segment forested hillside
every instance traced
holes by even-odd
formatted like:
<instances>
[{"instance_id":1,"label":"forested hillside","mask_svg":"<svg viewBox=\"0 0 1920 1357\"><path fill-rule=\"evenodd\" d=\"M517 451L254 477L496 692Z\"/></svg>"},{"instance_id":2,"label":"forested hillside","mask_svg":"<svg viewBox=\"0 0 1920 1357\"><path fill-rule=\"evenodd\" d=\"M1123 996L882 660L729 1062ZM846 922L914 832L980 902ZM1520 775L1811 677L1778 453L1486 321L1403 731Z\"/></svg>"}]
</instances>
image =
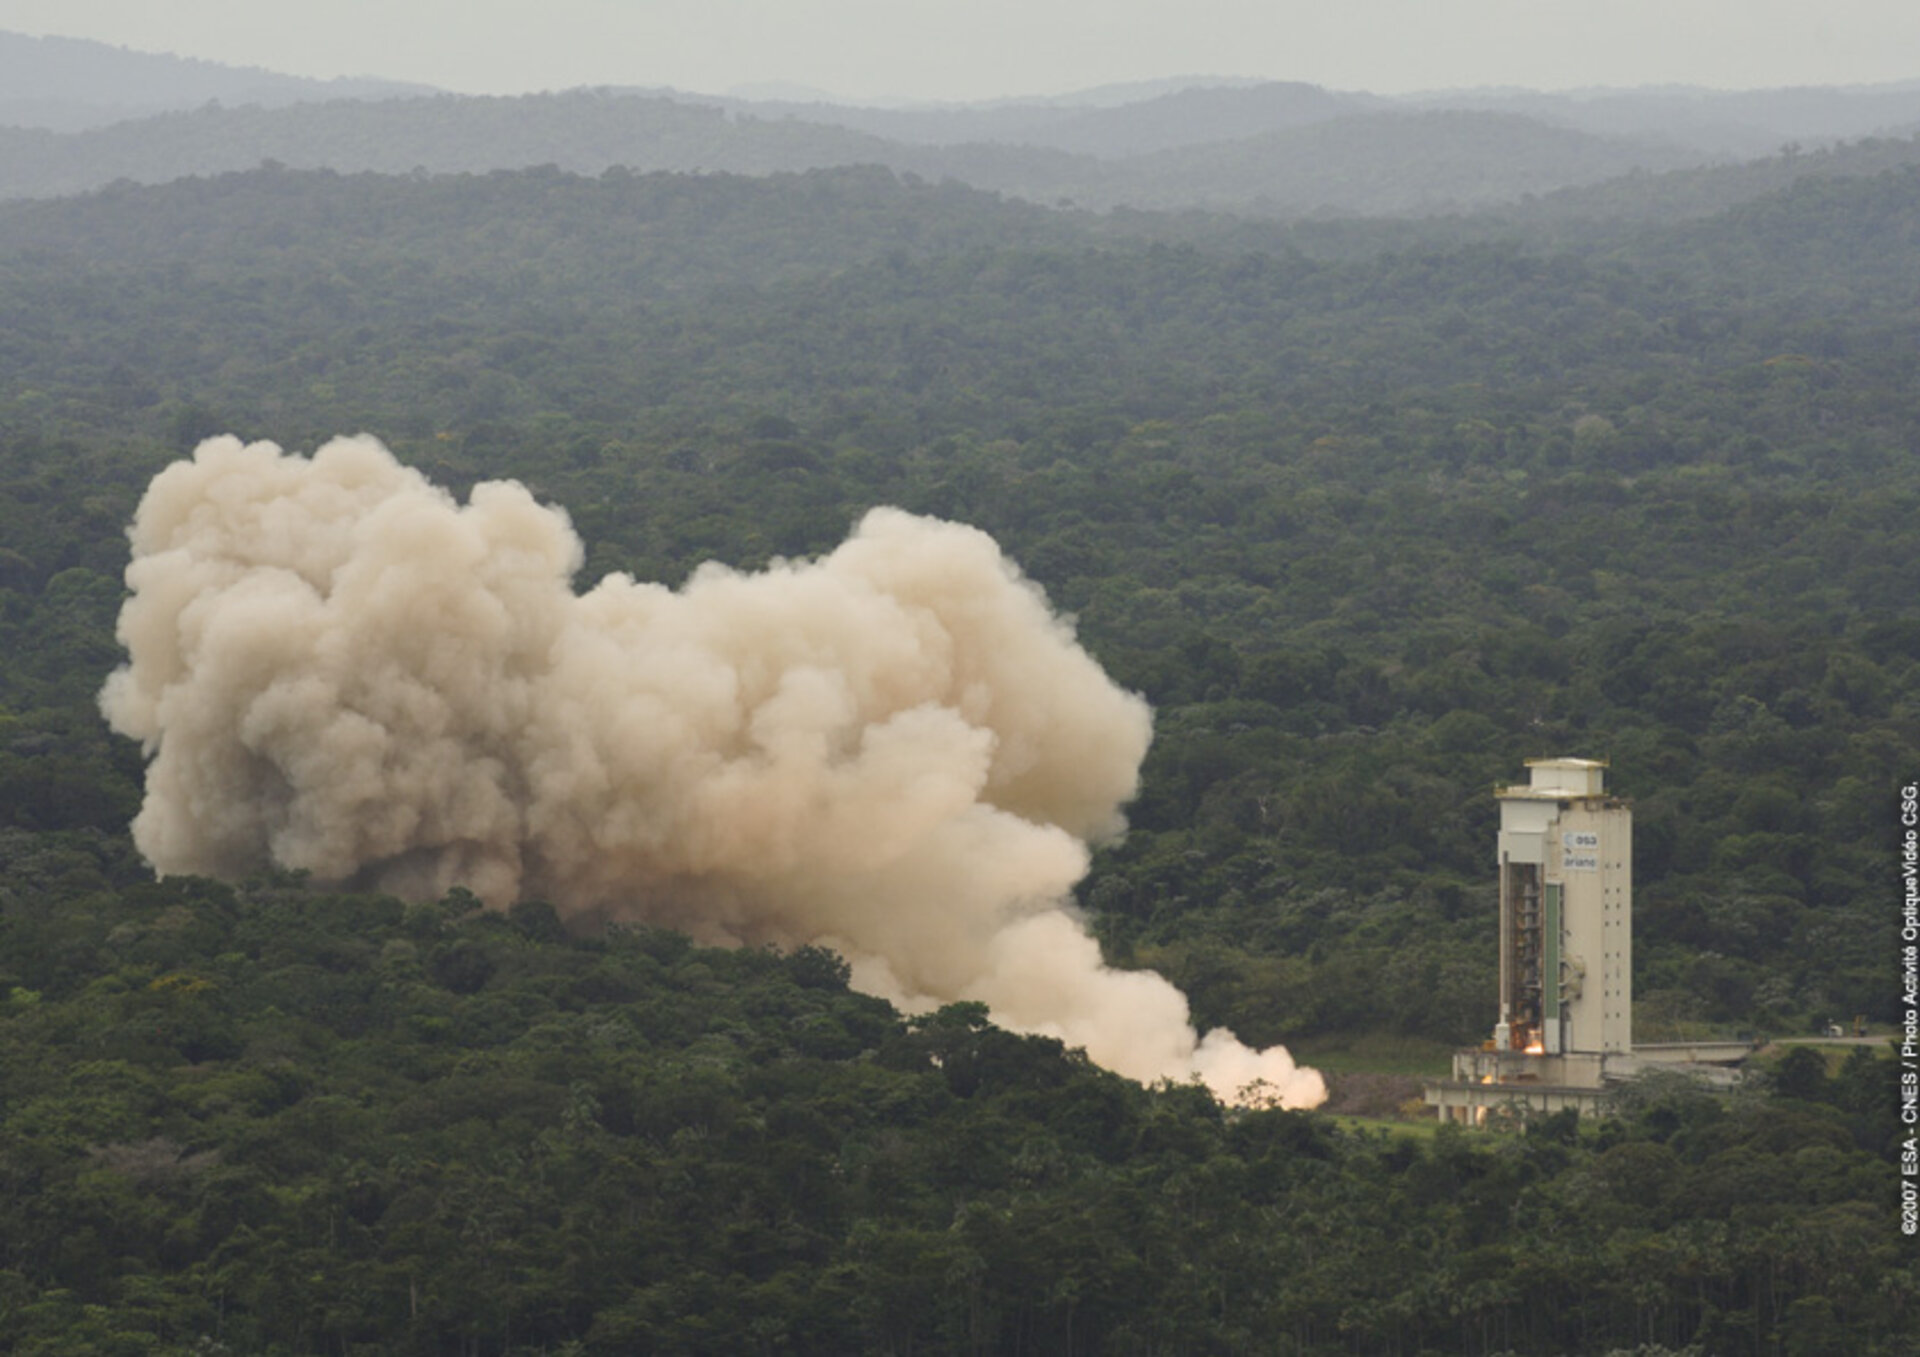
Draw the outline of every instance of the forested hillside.
<instances>
[{"instance_id":1,"label":"forested hillside","mask_svg":"<svg viewBox=\"0 0 1920 1357\"><path fill-rule=\"evenodd\" d=\"M891 106L627 87L578 88L514 98L465 97L376 80L311 80L68 39L0 32L0 197L36 197L80 192L123 179L147 184L276 164L346 173L482 172L548 165L591 175L606 169L762 174L863 164L1084 209L1222 209L1264 219L1336 214L1448 214L1497 210L1523 223L1575 231L1597 219L1666 220L1718 210L1813 173L1858 174L1912 162L1920 96L1909 84L1732 91L1671 87L1545 93L1521 89L1443 90L1393 98L1296 82L1190 77L980 104Z\"/></svg>"},{"instance_id":2,"label":"forested hillside","mask_svg":"<svg viewBox=\"0 0 1920 1357\"><path fill-rule=\"evenodd\" d=\"M1325 1117L1273 1110L1225 1114L1197 1087L1148 1092L1042 1040L999 1033L963 1004L906 1025L881 1003L850 993L831 953L696 950L678 935L645 931L567 942L544 906L489 916L458 895L433 905L329 894L286 881L153 883L100 835L0 830L12 995L0 1010L0 1315L9 1351L38 1354L175 1353L1301 1352L1905 1352L1914 1278L1888 1223L1889 1165L1863 1148L1895 1134L1888 1062L1860 1052L1829 1080L1816 1063L1785 1066L1775 1094L1724 1107L1705 1095L1662 1089L1585 1139L1562 1118L1501 1138L1445 1130L1425 1141L1341 1130Z\"/></svg>"},{"instance_id":3,"label":"forested hillside","mask_svg":"<svg viewBox=\"0 0 1920 1357\"><path fill-rule=\"evenodd\" d=\"M1739 158L1767 155L1789 145L1808 149L1833 142L1908 132L1920 118L1920 88L1905 81L1875 85L1815 86L1741 90L1714 90L1673 86L1555 92L1528 90L1458 91L1413 97L1412 104L1515 112L1600 134L1660 137Z\"/></svg>"},{"instance_id":4,"label":"forested hillside","mask_svg":"<svg viewBox=\"0 0 1920 1357\"><path fill-rule=\"evenodd\" d=\"M220 429L307 446L344 427L376 431L452 485L512 474L569 509L594 553L587 569L675 581L708 557L743 565L832 546L863 507L888 502L985 526L1070 611L1109 668L1159 707L1161 732L1135 834L1088 886L1114 942L1170 948L1176 971L1205 932L1262 940L1292 984L1246 985L1257 1024L1280 1036L1326 1029L1308 956L1358 930L1370 962L1404 947L1437 982L1399 990L1439 1011L1378 1016L1452 1041L1478 1031L1479 935L1453 937L1465 910L1420 905L1484 891L1485 787L1547 746L1613 757L1622 791L1642 799L1643 996L1675 1021L1775 1024L1883 1006L1864 886L1881 819L1873 798L1913 752L1914 609L1898 543L1914 491L1913 252L1886 247L1911 226L1920 177L1823 182L1612 254L1543 256L1491 245L1342 264L1151 245L1071 246L1069 223L964 192L847 175L766 183L531 174L413 185L265 173L9 210L0 239L38 239L8 254L5 418L16 482L8 540L27 604L71 562L102 578L93 623L111 612L117 524L157 461ZM1324 891L1412 911L1390 927L1327 905ZM84 704L108 654L59 679ZM976 244L1001 226L1026 248ZM58 489L86 465L84 498Z\"/></svg>"},{"instance_id":5,"label":"forested hillside","mask_svg":"<svg viewBox=\"0 0 1920 1357\"><path fill-rule=\"evenodd\" d=\"M1113 132L1064 141L1101 147L1106 155L1062 149L1035 129L1036 141L898 142L854 128L824 108L809 116L762 116L755 108L601 89L514 98L439 97L383 101L335 101L278 108L205 106L73 133L0 126L0 197L41 197L80 192L124 179L147 184L276 164L349 173L473 172L547 165L592 175L617 165L631 170L755 174L872 164L938 181L945 178L1051 205L1065 200L1091 207L1231 207L1259 215L1425 211L1481 205L1627 174L1698 164L1701 154L1642 139L1608 138L1511 114L1470 111L1357 113L1295 126L1252 110L1239 126L1214 119L1215 138L1196 148L1179 129L1188 121L1148 105Z\"/></svg>"},{"instance_id":6,"label":"forested hillside","mask_svg":"<svg viewBox=\"0 0 1920 1357\"><path fill-rule=\"evenodd\" d=\"M1491 787L1540 754L1603 756L1636 817L1636 1036L1803 1031L1836 1016L1894 1017L1887 870L1896 788L1920 768L1920 607L1913 588L1920 174L1810 178L1680 226L1595 229L1578 249L1321 222L1302 235L1206 219L1064 213L863 169L769 178L522 172L389 178L267 169L0 208L0 1033L0 1326L22 1351L635 1351L1603 1351L1645 1342L1710 1352L1901 1352L1920 1277L1894 1249L1890 1062L1790 1063L1735 1105L1658 1087L1595 1136L1555 1124L1503 1141L1379 1139L1307 1114L1223 1112L1197 1089L1144 1091L959 1007L911 1023L848 990L830 955L699 952L668 933L565 938L539 906L485 915L463 896L409 904L266 874L251 883L151 882L125 840L142 758L98 719L132 508L151 474L216 431L305 447L366 429L445 486L513 476L568 512L589 550L582 584L615 570L676 584L708 558L744 567L830 549L864 509L883 502L984 527L1042 585L1107 671L1154 703L1157 733L1126 841L1099 854L1079 896L1112 961L1161 969L1190 993L1198 1021L1335 1057L1362 1038L1428 1053L1486 1034L1494 989Z\"/></svg>"},{"instance_id":7,"label":"forested hillside","mask_svg":"<svg viewBox=\"0 0 1920 1357\"><path fill-rule=\"evenodd\" d=\"M1745 203L1780 193L1806 181L1827 178L1870 177L1920 164L1920 139L1909 136L1869 137L1806 151L1794 145L1768 156L1742 162L1676 170L1661 174L1637 174L1582 188L1568 188L1490 213L1506 230L1589 242L1619 233L1625 223L1656 225L1709 218Z\"/></svg>"}]
</instances>

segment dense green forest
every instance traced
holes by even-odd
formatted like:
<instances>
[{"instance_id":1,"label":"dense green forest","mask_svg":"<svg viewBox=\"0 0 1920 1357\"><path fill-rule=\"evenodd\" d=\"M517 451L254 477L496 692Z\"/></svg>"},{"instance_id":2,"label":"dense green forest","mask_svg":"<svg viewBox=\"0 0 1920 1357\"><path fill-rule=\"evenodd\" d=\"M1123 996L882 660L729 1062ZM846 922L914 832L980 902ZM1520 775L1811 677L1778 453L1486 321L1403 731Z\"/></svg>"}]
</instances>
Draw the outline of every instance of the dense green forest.
<instances>
[{"instance_id":1,"label":"dense green forest","mask_svg":"<svg viewBox=\"0 0 1920 1357\"><path fill-rule=\"evenodd\" d=\"M1043 1040L999 1033L963 1004L906 1025L882 1003L850 993L831 953L700 950L673 933L641 931L569 942L543 906L487 915L457 896L433 905L325 893L289 881L152 883L106 835L4 831L8 965L45 988L16 987L0 1016L0 1309L8 1350L25 1353L1496 1352L1909 1352L1916 1278L1892 1228L1887 1163L1863 1147L1894 1135L1888 1062L1861 1051L1830 1079L1816 1061L1785 1067L1773 1093L1727 1105L1683 1089L1656 1090L1590 1135L1559 1118L1501 1138L1446 1129L1427 1140L1341 1129L1314 1113L1223 1111L1198 1087L1146 1091Z\"/></svg>"},{"instance_id":2,"label":"dense green forest","mask_svg":"<svg viewBox=\"0 0 1920 1357\"><path fill-rule=\"evenodd\" d=\"M1654 1085L1596 1129L1549 1122L1501 1139L1349 1130L1318 1114L1224 1111L1198 1088L1138 1089L1048 1042L999 1033L966 1005L910 1021L853 992L832 955L702 951L665 932L565 938L537 902L498 916L462 896L407 904L290 879L153 882L126 842L142 757L99 721L132 509L151 474L216 431L303 447L364 428L448 487L513 476L568 512L588 547L587 582L617 569L675 584L708 558L747 567L830 549L865 508L885 502L982 526L1044 587L1109 673L1154 703L1157 734L1126 840L1098 856L1079 898L1112 961L1161 969L1191 995L1198 1021L1335 1059L1363 1038L1425 1053L1483 1037L1493 1017L1493 787L1540 754L1603 756L1636 814L1636 1035L1797 1034L1838 1016L1895 1017L1889 864L1896 788L1920 768L1920 605L1914 592L1920 173L1812 174L1694 221L1539 233L1055 211L863 168L759 179L544 171L394 178L263 169L0 208L0 985L0 1331L19 1352L1606 1352L1907 1353L1920 1275L1895 1235L1891 1061L1790 1058L1733 1102Z\"/></svg>"}]
</instances>

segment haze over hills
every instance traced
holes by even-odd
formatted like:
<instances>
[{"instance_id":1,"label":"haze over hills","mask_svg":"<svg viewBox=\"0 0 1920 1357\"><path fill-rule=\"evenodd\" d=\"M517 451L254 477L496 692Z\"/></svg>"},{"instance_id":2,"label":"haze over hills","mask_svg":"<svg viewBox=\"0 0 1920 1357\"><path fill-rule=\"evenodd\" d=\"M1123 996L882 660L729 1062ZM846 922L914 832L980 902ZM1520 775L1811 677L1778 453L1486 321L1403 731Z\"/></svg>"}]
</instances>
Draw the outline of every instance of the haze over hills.
<instances>
[{"instance_id":1,"label":"haze over hills","mask_svg":"<svg viewBox=\"0 0 1920 1357\"><path fill-rule=\"evenodd\" d=\"M1807 181L1862 178L1910 169L1920 162L1920 141L1909 128L1906 136L1873 138L1806 151L1793 147L1763 158L1648 175L1636 175L1583 187L1571 187L1497 210L1499 219L1524 231L1546 230L1565 241L1580 230L1614 231L1631 224L1674 223L1701 218Z\"/></svg>"},{"instance_id":2,"label":"haze over hills","mask_svg":"<svg viewBox=\"0 0 1920 1357\"><path fill-rule=\"evenodd\" d=\"M0 197L44 197L83 192L123 178L146 183L247 169L270 160L293 168L390 173L473 173L546 164L589 175L617 166L634 170L760 174L869 163L934 180L950 179L1052 205L1065 200L1084 207L1226 208L1266 214L1405 212L1482 205L1640 170L1674 169L1694 158L1654 143L1595 137L1511 115L1472 112L1368 113L1315 118L1253 135L1193 141L1188 102L1172 97L1102 115L1069 115L1087 141L1111 146L1128 139L1161 149L1125 156L1103 156L1046 145L986 141L913 145L834 123L760 117L694 102L593 91L513 98L470 97L313 103L281 108L196 108L74 133L0 128ZM1315 97L1278 86L1283 96L1269 107L1305 110ZM1120 137L1125 117L1136 130Z\"/></svg>"},{"instance_id":3,"label":"haze over hills","mask_svg":"<svg viewBox=\"0 0 1920 1357\"><path fill-rule=\"evenodd\" d=\"M312 79L168 54L145 53L81 39L0 32L0 125L74 131L214 102L271 107L322 100L399 98L434 93L430 86L367 78Z\"/></svg>"},{"instance_id":4,"label":"haze over hills","mask_svg":"<svg viewBox=\"0 0 1920 1357\"><path fill-rule=\"evenodd\" d=\"M1112 86L1113 98L1097 90L1062 98L934 108L861 107L817 102L714 100L739 115L829 123L912 145L953 145L977 142L1013 143L1114 158L1185 146L1233 140L1396 106L1391 101L1370 95L1338 93L1300 82L1238 82L1224 85L1197 78L1167 90L1148 85Z\"/></svg>"},{"instance_id":5,"label":"haze over hills","mask_svg":"<svg viewBox=\"0 0 1920 1357\"><path fill-rule=\"evenodd\" d=\"M1101 84L1057 94L1034 94L976 100L932 99L905 96L849 99L816 86L790 81L747 82L729 87L719 99L745 102L925 113L1037 108L1102 109L1137 103L1192 89L1240 89L1272 83L1259 78L1190 74ZM668 87L640 87L637 92L673 94L694 98L715 97Z\"/></svg>"},{"instance_id":6,"label":"haze over hills","mask_svg":"<svg viewBox=\"0 0 1920 1357\"><path fill-rule=\"evenodd\" d=\"M74 40L0 35L0 198L36 198L83 192L123 178L144 184L249 169L264 162L347 173L475 173L545 164L588 175L609 169L764 174L863 164L1008 194L1051 206L1228 211L1250 216L1427 215L1502 208L1541 215L1536 199L1583 188L1599 198L1558 199L1544 218L1578 215L1591 200L1620 215L1644 215L1647 181L1659 181L1656 201L1726 203L1724 175L1707 189L1679 187L1660 176L1920 123L1920 85L1720 93L1694 89L1440 92L1399 100L1293 82L1194 78L1102 87L1049 98L934 107L885 107L629 89L578 90L513 98L451 95L391 82L304 79ZM1613 179L1631 186L1624 194L1595 189ZM1791 180L1776 167L1765 187Z\"/></svg>"},{"instance_id":7,"label":"haze over hills","mask_svg":"<svg viewBox=\"0 0 1920 1357\"><path fill-rule=\"evenodd\" d=\"M1688 87L1557 92L1519 91L1442 91L1404 101L1416 106L1440 108L1476 108L1520 114L1576 128L1599 135L1656 137L1715 155L1746 157L1767 155L1789 144L1811 145L1899 132L1920 120L1920 85L1903 82L1873 86L1792 88L1743 91L1719 91Z\"/></svg>"}]
</instances>

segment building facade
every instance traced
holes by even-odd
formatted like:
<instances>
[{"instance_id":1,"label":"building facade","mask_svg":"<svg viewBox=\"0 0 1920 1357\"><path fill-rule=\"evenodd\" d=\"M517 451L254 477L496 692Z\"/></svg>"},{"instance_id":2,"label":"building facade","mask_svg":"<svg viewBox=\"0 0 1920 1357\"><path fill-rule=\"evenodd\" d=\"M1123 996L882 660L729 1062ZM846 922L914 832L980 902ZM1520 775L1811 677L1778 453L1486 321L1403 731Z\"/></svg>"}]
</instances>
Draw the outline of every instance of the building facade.
<instances>
[{"instance_id":1,"label":"building facade","mask_svg":"<svg viewBox=\"0 0 1920 1357\"><path fill-rule=\"evenodd\" d=\"M1632 1059L1631 929L1632 819L1629 805L1604 791L1604 762L1577 758L1529 760L1527 783L1495 789L1501 815L1496 847L1499 894L1499 1011L1490 1039L1480 1047L1455 1054L1451 1079L1428 1082L1425 1097L1443 1119L1479 1125L1497 1108L1521 1116L1572 1108L1587 1116L1600 1110L1609 1083L1625 1076Z\"/></svg>"},{"instance_id":2,"label":"building facade","mask_svg":"<svg viewBox=\"0 0 1920 1357\"><path fill-rule=\"evenodd\" d=\"M1679 1071L1707 1085L1725 1087L1739 1082L1737 1066L1754 1048L1745 1041L1634 1045L1632 1027L1632 815L1629 803L1605 793L1603 762L1576 758L1529 760L1527 784L1495 789L1501 812L1496 851L1499 886L1499 1007L1490 1040L1455 1054L1450 1079L1427 1081L1424 1100L1445 1120L1471 1125L1574 1109L1583 1117L1603 1111L1611 1090L1656 1066Z\"/></svg>"}]
</instances>

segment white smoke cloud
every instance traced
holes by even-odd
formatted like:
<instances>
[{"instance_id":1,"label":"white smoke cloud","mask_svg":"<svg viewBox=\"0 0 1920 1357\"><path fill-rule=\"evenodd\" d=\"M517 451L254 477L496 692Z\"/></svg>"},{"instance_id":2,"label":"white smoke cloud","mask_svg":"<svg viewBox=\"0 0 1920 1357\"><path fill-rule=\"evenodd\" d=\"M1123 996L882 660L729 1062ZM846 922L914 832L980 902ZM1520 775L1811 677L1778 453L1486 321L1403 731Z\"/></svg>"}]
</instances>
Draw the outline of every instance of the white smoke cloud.
<instances>
[{"instance_id":1,"label":"white smoke cloud","mask_svg":"<svg viewBox=\"0 0 1920 1357\"><path fill-rule=\"evenodd\" d=\"M916 1011L959 999L984 1001L999 1024L1085 1047L1093 1061L1139 1080L1202 1078L1224 1098L1261 1079L1289 1106L1317 1105L1325 1086L1280 1048L1252 1052L1222 1030L1197 1039L1182 995L1155 973L1112 971L1063 903L1088 866L1087 844L1120 833L1151 733L1147 705L1114 685L987 535L973 529L880 508L828 557L743 574L709 563L677 591L615 574L581 596L570 585L583 553L566 517L512 482L479 484L463 507L368 437L332 440L308 459L226 436L157 475L136 514L119 636L131 660L107 680L101 706L115 730L142 741L151 761L134 839L156 871L237 878L269 864L419 898L464 884L494 906L539 896L576 920L651 920L718 942L831 945L849 958L857 985Z\"/></svg>"}]
</instances>

